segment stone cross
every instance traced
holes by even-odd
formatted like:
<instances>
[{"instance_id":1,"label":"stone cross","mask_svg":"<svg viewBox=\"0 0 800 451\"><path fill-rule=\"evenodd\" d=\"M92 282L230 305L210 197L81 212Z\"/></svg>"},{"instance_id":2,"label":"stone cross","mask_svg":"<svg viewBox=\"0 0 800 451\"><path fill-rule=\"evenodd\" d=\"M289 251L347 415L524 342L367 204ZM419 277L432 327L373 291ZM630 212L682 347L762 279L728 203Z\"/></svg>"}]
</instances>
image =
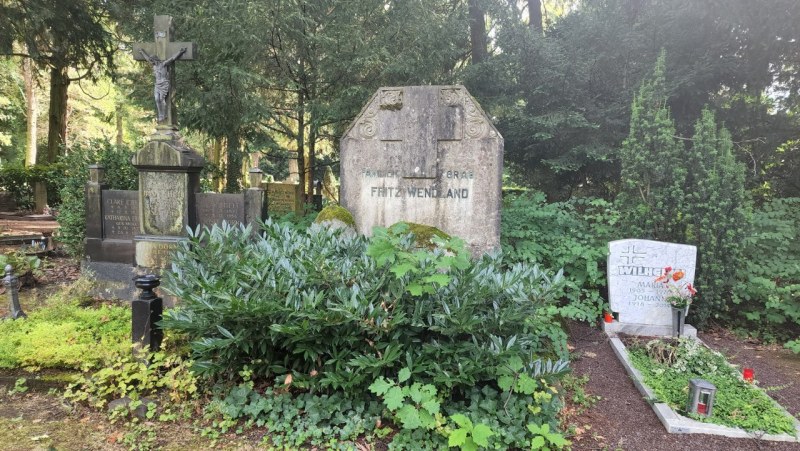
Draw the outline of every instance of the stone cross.
<instances>
[{"instance_id":1,"label":"stone cross","mask_svg":"<svg viewBox=\"0 0 800 451\"><path fill-rule=\"evenodd\" d=\"M173 63L177 60L194 60L197 52L196 44L191 42L173 42L174 32L171 16L157 15L154 18L154 28L155 42L145 43L136 43L132 45L134 60L147 61L153 65L155 80L154 94L158 115L158 127L177 130L177 117L174 104L175 93Z\"/></svg>"}]
</instances>

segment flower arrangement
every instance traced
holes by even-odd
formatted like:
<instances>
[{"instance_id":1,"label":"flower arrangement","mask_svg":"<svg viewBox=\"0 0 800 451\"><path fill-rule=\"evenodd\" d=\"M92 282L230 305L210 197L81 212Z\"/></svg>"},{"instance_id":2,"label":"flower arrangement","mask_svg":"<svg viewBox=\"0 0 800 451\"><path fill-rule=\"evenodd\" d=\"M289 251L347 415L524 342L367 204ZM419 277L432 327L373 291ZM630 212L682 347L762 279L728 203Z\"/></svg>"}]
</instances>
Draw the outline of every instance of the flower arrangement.
<instances>
[{"instance_id":1,"label":"flower arrangement","mask_svg":"<svg viewBox=\"0 0 800 451\"><path fill-rule=\"evenodd\" d=\"M658 283L664 283L667 287L670 293L665 300L674 308L681 309L688 308L692 301L693 296L698 292L692 284L685 281L681 282L685 276L685 271L673 269L669 266L664 268L663 274L654 280Z\"/></svg>"}]
</instances>

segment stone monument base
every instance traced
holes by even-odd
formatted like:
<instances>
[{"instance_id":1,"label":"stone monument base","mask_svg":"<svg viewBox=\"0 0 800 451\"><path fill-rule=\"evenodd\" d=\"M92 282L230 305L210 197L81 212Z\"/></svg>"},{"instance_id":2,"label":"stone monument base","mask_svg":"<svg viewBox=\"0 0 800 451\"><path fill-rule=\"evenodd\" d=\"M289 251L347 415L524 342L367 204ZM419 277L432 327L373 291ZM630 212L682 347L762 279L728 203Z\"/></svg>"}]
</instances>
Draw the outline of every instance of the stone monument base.
<instances>
[{"instance_id":1,"label":"stone monument base","mask_svg":"<svg viewBox=\"0 0 800 451\"><path fill-rule=\"evenodd\" d=\"M602 322L603 330L608 336L612 337L616 336L620 333L631 335L653 337L672 337L672 325L654 325L644 324L622 323L616 320L610 323ZM697 338L697 329L686 323L684 327L684 332L680 337L693 338Z\"/></svg>"}]
</instances>

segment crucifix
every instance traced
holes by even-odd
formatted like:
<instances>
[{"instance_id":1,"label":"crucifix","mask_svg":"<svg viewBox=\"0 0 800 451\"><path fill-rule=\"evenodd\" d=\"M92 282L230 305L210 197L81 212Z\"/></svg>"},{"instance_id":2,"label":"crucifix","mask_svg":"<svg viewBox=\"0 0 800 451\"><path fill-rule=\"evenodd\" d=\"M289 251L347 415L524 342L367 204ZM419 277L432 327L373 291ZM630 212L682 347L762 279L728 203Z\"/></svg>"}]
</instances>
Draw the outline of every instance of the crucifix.
<instances>
[{"instance_id":1,"label":"crucifix","mask_svg":"<svg viewBox=\"0 0 800 451\"><path fill-rule=\"evenodd\" d=\"M154 22L155 42L147 43L137 43L132 45L134 59L140 61L148 61L153 67L155 79L154 94L158 116L157 118L158 128L165 128L177 130L177 120L174 102L175 94L173 65L176 60L194 60L197 52L196 44L191 42L173 42L174 32L171 16L161 15L155 15Z\"/></svg>"}]
</instances>

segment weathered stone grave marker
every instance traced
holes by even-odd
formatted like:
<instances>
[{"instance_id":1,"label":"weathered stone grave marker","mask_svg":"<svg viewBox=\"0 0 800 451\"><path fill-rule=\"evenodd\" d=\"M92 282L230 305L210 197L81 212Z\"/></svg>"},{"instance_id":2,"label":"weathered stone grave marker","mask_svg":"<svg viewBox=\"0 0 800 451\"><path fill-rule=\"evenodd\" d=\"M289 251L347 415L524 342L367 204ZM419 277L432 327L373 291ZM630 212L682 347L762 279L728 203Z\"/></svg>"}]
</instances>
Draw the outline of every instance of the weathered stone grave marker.
<instances>
[{"instance_id":1,"label":"weathered stone grave marker","mask_svg":"<svg viewBox=\"0 0 800 451\"><path fill-rule=\"evenodd\" d=\"M489 119L463 86L418 86L413 87L379 88L344 135L341 142L341 178L340 199L343 206L352 212L359 232L370 235L374 226L389 226L400 221L419 223L436 227L449 234L463 238L474 256L499 247L503 140Z\"/></svg>"},{"instance_id":2,"label":"weathered stone grave marker","mask_svg":"<svg viewBox=\"0 0 800 451\"><path fill-rule=\"evenodd\" d=\"M283 216L289 213L294 213L297 215L303 215L303 191L302 187L299 183L287 182L271 182L266 184L267 209L269 216L275 218Z\"/></svg>"},{"instance_id":3,"label":"weathered stone grave marker","mask_svg":"<svg viewBox=\"0 0 800 451\"><path fill-rule=\"evenodd\" d=\"M695 274L697 249L695 246L637 239L628 239L609 242L608 278L609 303L612 311L618 315L618 321L603 324L607 333L623 332L628 334L654 336L670 336L672 332L672 309L665 299L670 293L664 284L655 281L667 266L682 270L685 274L683 282L693 283ZM683 335L696 337L696 329L687 324Z\"/></svg>"},{"instance_id":4,"label":"weathered stone grave marker","mask_svg":"<svg viewBox=\"0 0 800 451\"><path fill-rule=\"evenodd\" d=\"M172 19L168 16L154 16L155 43L134 45L134 55L153 64L156 77L155 97L158 115L157 126L148 143L135 154L132 162L139 172L139 191L109 190L103 179L103 169L96 165L90 168L90 179L86 186L87 236L85 248L88 259L85 265L95 272L100 286L96 294L108 298L131 299L136 295L132 280L134 275L144 273L158 274L170 265L170 257L180 242L186 238L186 230L201 225L210 226L226 221L231 224L250 223L265 217L264 192L261 186L261 170L250 170L250 189L240 194L199 193L199 173L205 163L202 157L183 142L178 131L176 111L173 104L174 92L172 65L176 60L193 59L197 51L193 43L173 43ZM164 296L165 303L170 306L175 299Z\"/></svg>"}]
</instances>

